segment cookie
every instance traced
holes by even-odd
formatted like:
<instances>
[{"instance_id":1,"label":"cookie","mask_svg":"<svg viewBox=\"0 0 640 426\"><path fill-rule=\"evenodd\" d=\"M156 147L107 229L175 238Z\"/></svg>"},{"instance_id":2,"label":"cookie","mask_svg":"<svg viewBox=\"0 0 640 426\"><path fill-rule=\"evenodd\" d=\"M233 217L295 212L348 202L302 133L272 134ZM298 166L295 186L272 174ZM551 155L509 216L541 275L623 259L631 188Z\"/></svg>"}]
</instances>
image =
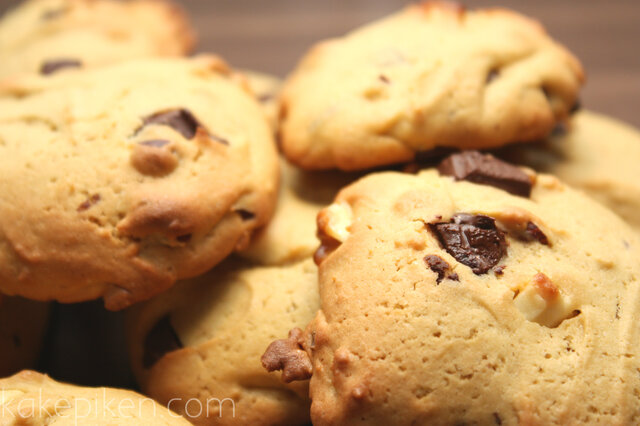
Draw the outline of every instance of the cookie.
<instances>
[{"instance_id":1,"label":"cookie","mask_svg":"<svg viewBox=\"0 0 640 426\"><path fill-rule=\"evenodd\" d=\"M235 82L234 76L221 61L211 56L194 59L146 59L93 70L72 70L49 76L28 76L0 85L0 189L4 203L0 207L0 264L0 291L39 300L55 299L67 303L103 297L107 308L117 310L167 289L176 281L204 273L232 252L247 247L251 233L269 220L276 201L278 182L278 162L272 132L257 102Z\"/></svg>"},{"instance_id":2,"label":"cookie","mask_svg":"<svg viewBox=\"0 0 640 426\"><path fill-rule=\"evenodd\" d=\"M277 126L278 95L282 84L282 80L275 76L260 72L248 70L241 70L241 72L247 80L249 87L263 107L269 121L275 130Z\"/></svg>"},{"instance_id":3,"label":"cookie","mask_svg":"<svg viewBox=\"0 0 640 426\"><path fill-rule=\"evenodd\" d=\"M638 161L640 157L640 132L629 125L603 115L589 111L581 111L574 116L566 128L559 128L554 136L541 143L515 146L502 150L497 154L511 160L543 172L552 174L574 187L580 189L618 214L640 233L640 183L638 179Z\"/></svg>"},{"instance_id":4,"label":"cookie","mask_svg":"<svg viewBox=\"0 0 640 426\"><path fill-rule=\"evenodd\" d=\"M0 349L0 377L4 377L17 372L25 368L33 367L39 354L49 317L49 305L45 303L35 302L15 297L8 297L0 295Z\"/></svg>"},{"instance_id":5,"label":"cookie","mask_svg":"<svg viewBox=\"0 0 640 426\"><path fill-rule=\"evenodd\" d=\"M64 68L101 66L126 60L155 56L181 56L190 52L195 44L195 38L187 18L179 7L168 2L149 0L116 1L112 0L28 0L4 15L0 21L0 78L26 73L54 73Z\"/></svg>"},{"instance_id":6,"label":"cookie","mask_svg":"<svg viewBox=\"0 0 640 426\"><path fill-rule=\"evenodd\" d=\"M362 176L356 173L320 172L311 172L302 170L292 166L285 161L281 161L282 180L277 207L273 218L266 227L258 232L247 249L238 253L243 257L257 264L266 265L280 265L310 257L319 245L316 235L316 216L323 207L330 205L340 189Z\"/></svg>"},{"instance_id":7,"label":"cookie","mask_svg":"<svg viewBox=\"0 0 640 426\"><path fill-rule=\"evenodd\" d=\"M481 169L494 168L491 174L509 176L499 185L472 182L474 173L453 173L447 165L415 175L390 172L373 174L343 190L334 203L319 214L319 233L326 249L319 261L319 283L322 309L304 333L280 342L280 351L264 354L273 361L269 369L280 368L304 377L304 362L300 360L299 346L306 348L314 368L310 384L312 424L420 425L483 424L490 425L542 424L636 424L640 421L639 330L636 326L640 291L640 241L631 229L612 212L552 177L521 170L519 177L513 166L485 157ZM506 181L520 181L524 174L531 183L530 197L515 194ZM462 157L452 161L477 164L477 159Z\"/></svg>"},{"instance_id":8,"label":"cookie","mask_svg":"<svg viewBox=\"0 0 640 426\"><path fill-rule=\"evenodd\" d=\"M198 398L204 403L210 400L210 412L188 417L189 406L174 408L198 425L300 425L309 423L308 383L283 384L277 374L269 374L262 368L260 359L265 347L273 340L295 327L304 327L313 317L318 308L317 269L311 257L319 244L315 236L315 217L322 207L329 204L348 177L327 173L313 173L303 172L283 163L283 181L278 206L273 220L256 238L249 250L240 254L246 259L230 259L202 277L180 283L168 292L133 308L128 319L129 344L133 369L143 390L161 403L176 398Z\"/></svg>"},{"instance_id":9,"label":"cookie","mask_svg":"<svg viewBox=\"0 0 640 426\"><path fill-rule=\"evenodd\" d=\"M411 161L427 152L443 147L464 149L499 147L510 143L537 140L547 136L558 122L567 118L575 103L584 78L581 65L568 51L550 38L539 23L513 12L501 9L468 10L448 2L427 2L410 6L395 14L356 30L341 38L325 41L311 49L286 82L282 90L280 112L280 131L282 150L289 160L304 168L355 170Z\"/></svg>"},{"instance_id":10,"label":"cookie","mask_svg":"<svg viewBox=\"0 0 640 426\"><path fill-rule=\"evenodd\" d=\"M131 391L108 388L89 388L56 382L47 376L33 371L24 371L11 377L0 379L0 408L2 412L2 426L25 425L42 426L51 424L96 426L103 425L147 425L186 426L190 424L188 421L148 398Z\"/></svg>"},{"instance_id":11,"label":"cookie","mask_svg":"<svg viewBox=\"0 0 640 426\"><path fill-rule=\"evenodd\" d=\"M134 308L129 318L129 344L133 369L144 393L164 404L178 397L178 402L171 407L197 425L305 425L309 420L308 383L283 384L278 374L269 374L261 367L260 358L269 342L295 327L302 327L311 320L319 307L317 289L317 269L309 256L308 259L281 266L261 266L235 259L227 261L202 277L180 283L168 292ZM207 409L200 412L182 402L197 399Z\"/></svg>"}]
</instances>

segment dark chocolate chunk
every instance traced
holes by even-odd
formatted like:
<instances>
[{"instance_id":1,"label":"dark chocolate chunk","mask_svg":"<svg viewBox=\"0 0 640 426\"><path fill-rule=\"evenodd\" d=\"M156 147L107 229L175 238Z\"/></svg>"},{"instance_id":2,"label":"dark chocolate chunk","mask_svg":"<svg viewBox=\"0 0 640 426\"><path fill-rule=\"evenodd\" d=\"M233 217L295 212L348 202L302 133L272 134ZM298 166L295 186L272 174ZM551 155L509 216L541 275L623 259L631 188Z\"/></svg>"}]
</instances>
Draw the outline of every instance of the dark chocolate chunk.
<instances>
[{"instance_id":1,"label":"dark chocolate chunk","mask_svg":"<svg viewBox=\"0 0 640 426\"><path fill-rule=\"evenodd\" d=\"M502 420L498 413L494 411L493 416L495 424L499 426L502 425Z\"/></svg>"},{"instance_id":2,"label":"dark chocolate chunk","mask_svg":"<svg viewBox=\"0 0 640 426\"><path fill-rule=\"evenodd\" d=\"M426 255L424 260L430 269L438 275L437 281L438 285L444 279L446 272L450 269L450 265L443 259L436 255Z\"/></svg>"},{"instance_id":3,"label":"dark chocolate chunk","mask_svg":"<svg viewBox=\"0 0 640 426\"><path fill-rule=\"evenodd\" d=\"M447 276L447 279L454 281L459 281L459 277L457 273L454 272Z\"/></svg>"},{"instance_id":4,"label":"dark chocolate chunk","mask_svg":"<svg viewBox=\"0 0 640 426\"><path fill-rule=\"evenodd\" d=\"M531 240L536 240L540 243L544 245L548 246L550 245L549 241L547 237L540 229L537 225L532 222L528 222L525 232Z\"/></svg>"},{"instance_id":5,"label":"dark chocolate chunk","mask_svg":"<svg viewBox=\"0 0 640 426\"><path fill-rule=\"evenodd\" d=\"M149 140L141 142L139 144L144 146L148 146L152 147L161 148L171 143L167 140L157 139L155 140Z\"/></svg>"},{"instance_id":6,"label":"dark chocolate chunk","mask_svg":"<svg viewBox=\"0 0 640 426\"><path fill-rule=\"evenodd\" d=\"M443 248L459 262L470 267L476 275L485 274L501 260L507 253L507 245L504 233L496 227L495 219L484 215L456 214L449 223L436 223L428 224L428 228L436 237Z\"/></svg>"},{"instance_id":7,"label":"dark chocolate chunk","mask_svg":"<svg viewBox=\"0 0 640 426\"><path fill-rule=\"evenodd\" d=\"M43 75L49 75L54 73L62 69L67 68L78 68L82 67L82 62L78 60L72 59L57 59L55 60L50 60L43 63L40 69L40 73Z\"/></svg>"},{"instance_id":8,"label":"dark chocolate chunk","mask_svg":"<svg viewBox=\"0 0 640 426\"><path fill-rule=\"evenodd\" d=\"M255 214L247 210L241 209L235 210L235 211L238 215L239 213L239 215L243 221L247 221L252 220L255 218Z\"/></svg>"},{"instance_id":9,"label":"dark chocolate chunk","mask_svg":"<svg viewBox=\"0 0 640 426\"><path fill-rule=\"evenodd\" d=\"M158 321L151 331L147 335L144 342L143 365L146 369L150 368L167 353L174 351L183 347L177 334L171 324L169 314Z\"/></svg>"},{"instance_id":10,"label":"dark chocolate chunk","mask_svg":"<svg viewBox=\"0 0 640 426\"><path fill-rule=\"evenodd\" d=\"M94 194L78 206L77 211L80 212L86 211L101 200L101 198L100 194Z\"/></svg>"},{"instance_id":11,"label":"dark chocolate chunk","mask_svg":"<svg viewBox=\"0 0 640 426\"><path fill-rule=\"evenodd\" d=\"M451 155L440 163L438 169L441 175L451 176L458 180L464 180L479 184L493 186L518 196L529 197L531 192L532 184L530 177L519 168L496 158L490 155L484 155L477 151L465 151L460 153Z\"/></svg>"},{"instance_id":12,"label":"dark chocolate chunk","mask_svg":"<svg viewBox=\"0 0 640 426\"><path fill-rule=\"evenodd\" d=\"M138 133L143 128L150 125L163 125L171 127L182 135L187 139L191 139L195 137L198 128L203 127L190 111L186 109L174 109L156 113L144 118L143 125L135 132Z\"/></svg>"},{"instance_id":13,"label":"dark chocolate chunk","mask_svg":"<svg viewBox=\"0 0 640 426\"><path fill-rule=\"evenodd\" d=\"M16 334L12 335L12 337L13 342L14 346L14 347L18 348L21 347L22 343L20 336Z\"/></svg>"},{"instance_id":14,"label":"dark chocolate chunk","mask_svg":"<svg viewBox=\"0 0 640 426\"><path fill-rule=\"evenodd\" d=\"M261 362L264 368L270 372L279 370L283 370L282 379L285 383L289 383L293 381L306 380L311 377L313 369L309 355L302 348L302 338L303 332L298 328L290 330L288 339L277 340L271 343L261 358Z\"/></svg>"},{"instance_id":15,"label":"dark chocolate chunk","mask_svg":"<svg viewBox=\"0 0 640 426\"><path fill-rule=\"evenodd\" d=\"M500 75L499 71L495 69L491 69L487 75L485 83L488 84L495 80Z\"/></svg>"}]
</instances>

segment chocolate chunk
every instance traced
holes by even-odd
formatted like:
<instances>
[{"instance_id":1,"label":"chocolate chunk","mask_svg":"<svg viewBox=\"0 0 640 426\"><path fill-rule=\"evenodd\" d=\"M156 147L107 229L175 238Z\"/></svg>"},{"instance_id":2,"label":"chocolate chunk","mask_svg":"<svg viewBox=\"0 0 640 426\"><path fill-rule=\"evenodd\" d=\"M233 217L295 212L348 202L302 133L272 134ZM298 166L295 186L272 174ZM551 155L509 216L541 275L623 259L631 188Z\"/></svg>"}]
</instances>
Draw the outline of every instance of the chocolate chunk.
<instances>
[{"instance_id":1,"label":"chocolate chunk","mask_svg":"<svg viewBox=\"0 0 640 426\"><path fill-rule=\"evenodd\" d=\"M438 275L437 281L438 285L444 278L446 272L450 269L450 265L443 259L436 255L427 255L424 259L430 269Z\"/></svg>"},{"instance_id":2,"label":"chocolate chunk","mask_svg":"<svg viewBox=\"0 0 640 426\"><path fill-rule=\"evenodd\" d=\"M139 145L161 148L171 143L167 140L157 139L155 140L150 140L144 141L139 143Z\"/></svg>"},{"instance_id":3,"label":"chocolate chunk","mask_svg":"<svg viewBox=\"0 0 640 426\"><path fill-rule=\"evenodd\" d=\"M549 241L547 237L540 229L537 225L532 222L528 222L526 228L525 232L529 237L530 240L536 240L540 243L544 245L549 246L550 245Z\"/></svg>"},{"instance_id":4,"label":"chocolate chunk","mask_svg":"<svg viewBox=\"0 0 640 426\"><path fill-rule=\"evenodd\" d=\"M20 336L16 334L15 333L12 337L13 343L16 348L18 348L22 346L22 342Z\"/></svg>"},{"instance_id":5,"label":"chocolate chunk","mask_svg":"<svg viewBox=\"0 0 640 426\"><path fill-rule=\"evenodd\" d=\"M388 77L383 74L380 74L378 78L379 78L380 81L386 84L390 84L390 81Z\"/></svg>"},{"instance_id":6,"label":"chocolate chunk","mask_svg":"<svg viewBox=\"0 0 640 426\"><path fill-rule=\"evenodd\" d=\"M144 127L152 125L163 125L171 127L187 139L192 139L194 138L199 127L203 127L190 111L183 109L173 109L175 110L170 110L159 112L147 117L143 121L143 125L135 131L138 133Z\"/></svg>"},{"instance_id":7,"label":"chocolate chunk","mask_svg":"<svg viewBox=\"0 0 640 426\"><path fill-rule=\"evenodd\" d=\"M77 211L80 212L86 211L101 200L101 198L100 194L94 194L78 206Z\"/></svg>"},{"instance_id":8,"label":"chocolate chunk","mask_svg":"<svg viewBox=\"0 0 640 426\"><path fill-rule=\"evenodd\" d=\"M235 210L235 212L240 216L243 221L247 221L252 220L255 218L255 214L247 210L241 209Z\"/></svg>"},{"instance_id":9,"label":"chocolate chunk","mask_svg":"<svg viewBox=\"0 0 640 426\"><path fill-rule=\"evenodd\" d=\"M491 69L487 75L485 83L488 84L495 80L500 75L499 71L495 69Z\"/></svg>"},{"instance_id":10,"label":"chocolate chunk","mask_svg":"<svg viewBox=\"0 0 640 426\"><path fill-rule=\"evenodd\" d=\"M82 62L78 60L72 59L58 59L56 60L50 60L43 63L40 69L40 73L43 75L49 75L54 73L62 69L67 68L78 68L82 67Z\"/></svg>"},{"instance_id":11,"label":"chocolate chunk","mask_svg":"<svg viewBox=\"0 0 640 426\"><path fill-rule=\"evenodd\" d=\"M309 356L302 348L302 338L303 332L298 328L294 328L289 333L288 339L277 340L271 343L261 358L261 362L263 366L267 371L271 372L279 370L283 370L282 379L285 383L289 383L293 381L307 380L311 377L313 369Z\"/></svg>"},{"instance_id":12,"label":"chocolate chunk","mask_svg":"<svg viewBox=\"0 0 640 426\"><path fill-rule=\"evenodd\" d=\"M484 215L456 214L449 223L436 223L428 224L429 229L436 237L443 248L459 262L470 267L476 275L485 274L505 256L507 244L504 233L496 227L495 219Z\"/></svg>"},{"instance_id":13,"label":"chocolate chunk","mask_svg":"<svg viewBox=\"0 0 640 426\"><path fill-rule=\"evenodd\" d=\"M494 411L493 416L495 424L499 426L502 425L502 420L498 413Z\"/></svg>"},{"instance_id":14,"label":"chocolate chunk","mask_svg":"<svg viewBox=\"0 0 640 426\"><path fill-rule=\"evenodd\" d=\"M532 189L532 183L530 177L519 168L496 158L490 155L484 155L477 151L464 151L464 152L452 155L441 162L438 168L440 175L451 176L458 180L464 180L479 184L492 186L506 191L512 194L524 197L529 197Z\"/></svg>"},{"instance_id":15,"label":"chocolate chunk","mask_svg":"<svg viewBox=\"0 0 640 426\"><path fill-rule=\"evenodd\" d=\"M451 274L447 276L447 279L454 281L459 281L459 277L457 273L451 273Z\"/></svg>"},{"instance_id":16,"label":"chocolate chunk","mask_svg":"<svg viewBox=\"0 0 640 426\"><path fill-rule=\"evenodd\" d=\"M144 368L149 369L167 353L183 348L182 344L171 324L169 314L158 321L146 337L144 343L143 364Z\"/></svg>"}]
</instances>

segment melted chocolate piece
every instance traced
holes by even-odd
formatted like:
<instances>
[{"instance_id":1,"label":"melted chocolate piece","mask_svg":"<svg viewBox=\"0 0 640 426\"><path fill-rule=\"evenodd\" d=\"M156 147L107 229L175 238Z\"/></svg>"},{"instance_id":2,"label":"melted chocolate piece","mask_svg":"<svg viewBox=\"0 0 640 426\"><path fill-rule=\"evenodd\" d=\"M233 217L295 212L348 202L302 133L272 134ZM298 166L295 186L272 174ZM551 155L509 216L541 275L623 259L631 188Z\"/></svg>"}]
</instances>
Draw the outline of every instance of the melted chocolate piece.
<instances>
[{"instance_id":1,"label":"melted chocolate piece","mask_svg":"<svg viewBox=\"0 0 640 426\"><path fill-rule=\"evenodd\" d=\"M519 168L496 158L490 155L484 155L477 151L464 151L464 152L452 155L441 162L438 168L440 175L451 176L458 180L464 180L479 184L492 186L506 191L512 194L524 197L529 197L532 189L532 183L530 177Z\"/></svg>"},{"instance_id":2,"label":"melted chocolate piece","mask_svg":"<svg viewBox=\"0 0 640 426\"><path fill-rule=\"evenodd\" d=\"M500 74L498 70L494 69L491 69L487 75L485 83L488 84L495 80L495 79L499 77Z\"/></svg>"},{"instance_id":3,"label":"melted chocolate piece","mask_svg":"<svg viewBox=\"0 0 640 426\"><path fill-rule=\"evenodd\" d=\"M183 348L182 344L171 324L169 315L167 315L159 320L146 337L144 342L143 365L145 369L149 369L167 353Z\"/></svg>"},{"instance_id":4,"label":"melted chocolate piece","mask_svg":"<svg viewBox=\"0 0 640 426\"><path fill-rule=\"evenodd\" d=\"M78 206L77 211L80 212L86 211L101 200L101 198L100 194L94 194Z\"/></svg>"},{"instance_id":5,"label":"melted chocolate piece","mask_svg":"<svg viewBox=\"0 0 640 426\"><path fill-rule=\"evenodd\" d=\"M495 219L484 215L456 214L449 223L436 223L428 224L429 229L436 237L444 249L459 262L470 267L476 275L485 274L501 260L507 253L507 245L504 233L496 227Z\"/></svg>"},{"instance_id":6,"label":"melted chocolate piece","mask_svg":"<svg viewBox=\"0 0 640 426\"><path fill-rule=\"evenodd\" d=\"M78 68L82 67L82 62L78 60L72 59L57 59L55 60L50 60L43 63L40 69L40 74L45 75L49 75L54 73L62 69L67 68Z\"/></svg>"},{"instance_id":7,"label":"melted chocolate piece","mask_svg":"<svg viewBox=\"0 0 640 426\"><path fill-rule=\"evenodd\" d=\"M267 371L271 372L279 370L283 370L282 379L285 383L289 383L293 381L307 380L311 377L313 369L309 355L302 348L301 342L303 333L298 327L290 331L288 339L277 340L271 343L261 358L261 362L263 366Z\"/></svg>"},{"instance_id":8,"label":"melted chocolate piece","mask_svg":"<svg viewBox=\"0 0 640 426\"><path fill-rule=\"evenodd\" d=\"M190 111L186 109L173 109L175 110L170 110L159 112L145 118L144 117L143 125L135 132L137 133L144 127L152 125L163 125L171 127L187 139L192 139L194 138L199 127L203 127Z\"/></svg>"},{"instance_id":9,"label":"melted chocolate piece","mask_svg":"<svg viewBox=\"0 0 640 426\"><path fill-rule=\"evenodd\" d=\"M438 277L436 282L439 284L444 279L446 272L450 269L450 265L443 259L436 255L426 255L424 260L428 266L433 272L437 273Z\"/></svg>"},{"instance_id":10,"label":"melted chocolate piece","mask_svg":"<svg viewBox=\"0 0 640 426\"><path fill-rule=\"evenodd\" d=\"M540 229L537 225L532 222L528 222L526 228L525 232L527 236L528 236L530 240L536 240L540 243L544 245L549 246L550 245L549 241L547 237Z\"/></svg>"}]
</instances>

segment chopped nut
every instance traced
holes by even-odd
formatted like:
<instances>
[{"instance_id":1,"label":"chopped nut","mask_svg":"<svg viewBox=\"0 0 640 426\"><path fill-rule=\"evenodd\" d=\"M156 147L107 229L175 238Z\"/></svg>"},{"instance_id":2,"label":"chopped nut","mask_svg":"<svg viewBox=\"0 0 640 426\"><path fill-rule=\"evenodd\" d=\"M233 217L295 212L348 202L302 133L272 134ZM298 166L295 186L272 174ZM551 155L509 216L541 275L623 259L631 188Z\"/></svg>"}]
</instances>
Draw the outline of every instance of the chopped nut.
<instances>
[{"instance_id":1,"label":"chopped nut","mask_svg":"<svg viewBox=\"0 0 640 426\"><path fill-rule=\"evenodd\" d=\"M563 320L571 318L576 315L576 308L570 298L560 292L557 286L543 273L537 273L524 289L517 294L514 300L515 305L523 314L527 320L535 322L547 327L557 327Z\"/></svg>"}]
</instances>

